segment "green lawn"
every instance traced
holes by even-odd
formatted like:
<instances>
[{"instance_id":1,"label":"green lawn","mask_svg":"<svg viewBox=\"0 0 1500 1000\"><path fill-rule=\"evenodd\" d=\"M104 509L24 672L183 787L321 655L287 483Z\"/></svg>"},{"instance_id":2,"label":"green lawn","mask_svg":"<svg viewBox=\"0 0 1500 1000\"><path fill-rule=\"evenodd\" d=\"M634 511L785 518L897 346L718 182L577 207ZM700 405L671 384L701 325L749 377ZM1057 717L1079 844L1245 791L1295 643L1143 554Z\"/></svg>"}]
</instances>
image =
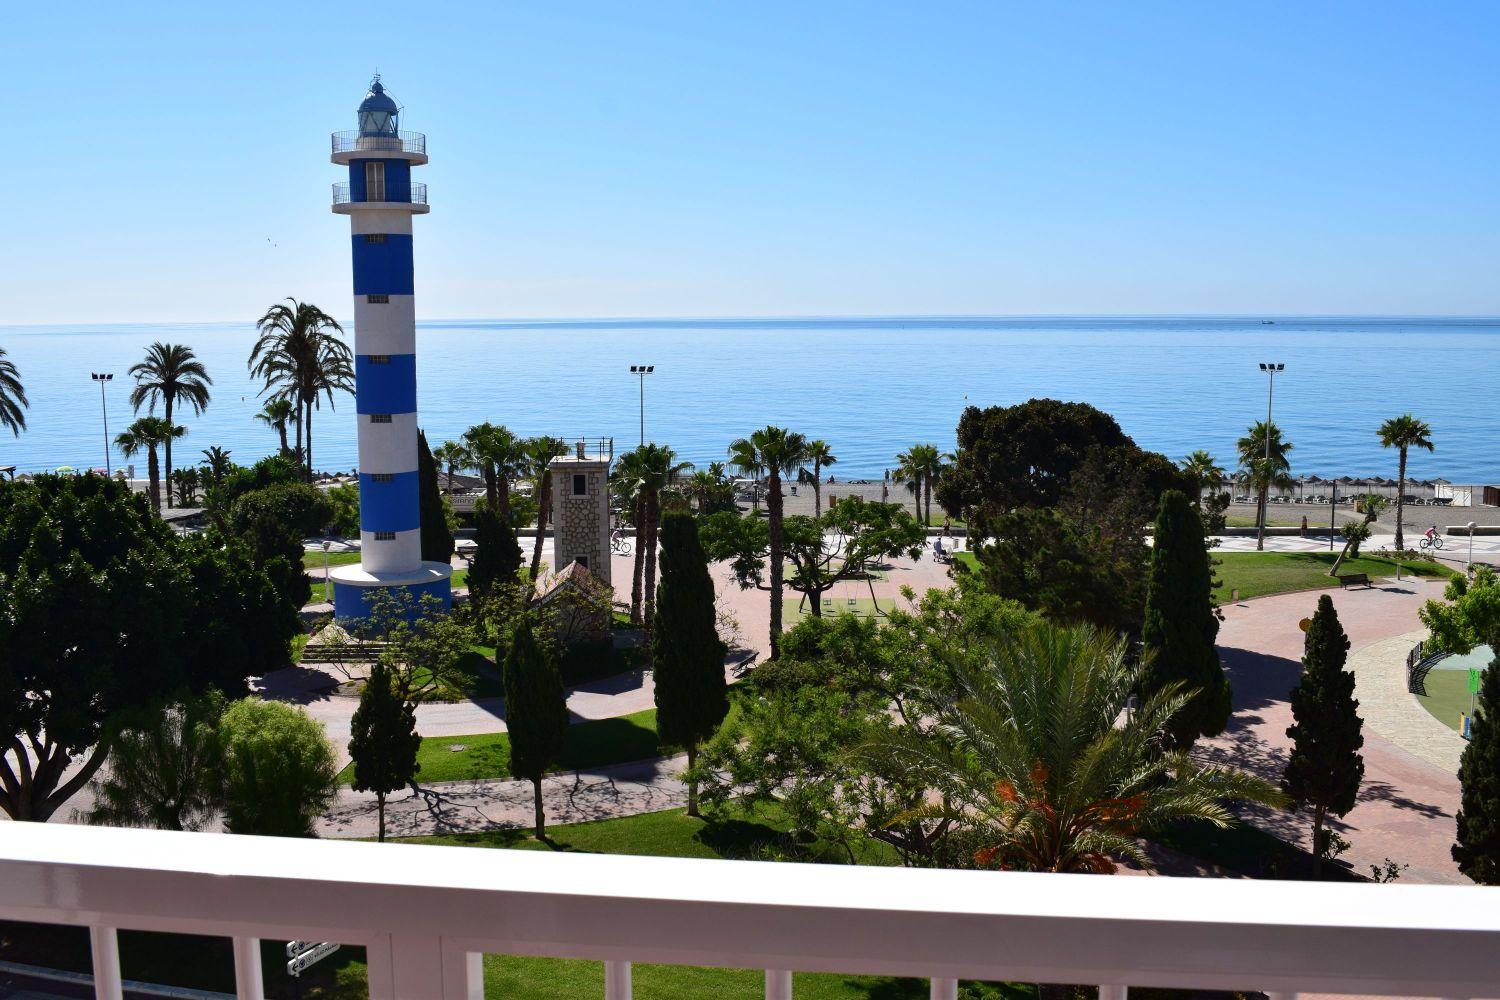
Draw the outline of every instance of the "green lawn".
<instances>
[{"instance_id":1,"label":"green lawn","mask_svg":"<svg viewBox=\"0 0 1500 1000\"><path fill-rule=\"evenodd\" d=\"M647 759L663 755L671 749L660 746L656 730L655 708L629 715L609 719L585 721L570 725L562 754L553 770L568 771ZM509 738L505 732L473 735L423 738L418 754L421 782L430 782L509 777ZM351 765L340 774L340 781L346 783L353 778Z\"/></svg>"},{"instance_id":2,"label":"green lawn","mask_svg":"<svg viewBox=\"0 0 1500 1000\"><path fill-rule=\"evenodd\" d=\"M847 597L831 597L825 594L823 605L823 615L844 614L853 614L860 617L872 617L876 615L877 607L876 601L868 597L855 598L852 605ZM786 621L793 624L801 618L810 616L812 612L810 600L804 604L802 596L784 598L783 613ZM894 599L888 598L879 601L879 611L887 613L895 609L896 603Z\"/></svg>"},{"instance_id":3,"label":"green lawn","mask_svg":"<svg viewBox=\"0 0 1500 1000\"><path fill-rule=\"evenodd\" d=\"M1254 516L1236 515L1227 515L1225 519L1226 526L1244 528L1257 526ZM1267 527L1301 527L1301 520L1291 520L1272 517L1267 520ZM1317 528L1318 524L1309 520L1309 531ZM1326 529L1326 523L1322 526Z\"/></svg>"},{"instance_id":4,"label":"green lawn","mask_svg":"<svg viewBox=\"0 0 1500 1000\"><path fill-rule=\"evenodd\" d=\"M1461 715L1468 713L1473 700L1468 688L1468 671L1455 669L1432 669L1427 674L1424 681L1425 695L1416 699L1431 715L1456 732L1461 729Z\"/></svg>"},{"instance_id":5,"label":"green lawn","mask_svg":"<svg viewBox=\"0 0 1500 1000\"><path fill-rule=\"evenodd\" d=\"M1285 592L1339 587L1338 581L1327 574L1338 554L1331 552L1229 552L1215 554L1217 578L1222 582L1213 597L1221 603L1230 601L1231 590L1238 589L1240 600ZM1364 556L1344 562L1339 574L1367 574L1373 580L1396 575L1396 563L1390 559ZM1427 577L1446 577L1456 572L1451 568L1427 561L1402 562L1404 574Z\"/></svg>"},{"instance_id":6,"label":"green lawn","mask_svg":"<svg viewBox=\"0 0 1500 1000\"><path fill-rule=\"evenodd\" d=\"M330 552L326 554L329 567L355 564L359 562L361 553L357 550L349 551ZM303 568L317 570L324 567L325 552L320 551L304 551Z\"/></svg>"}]
</instances>

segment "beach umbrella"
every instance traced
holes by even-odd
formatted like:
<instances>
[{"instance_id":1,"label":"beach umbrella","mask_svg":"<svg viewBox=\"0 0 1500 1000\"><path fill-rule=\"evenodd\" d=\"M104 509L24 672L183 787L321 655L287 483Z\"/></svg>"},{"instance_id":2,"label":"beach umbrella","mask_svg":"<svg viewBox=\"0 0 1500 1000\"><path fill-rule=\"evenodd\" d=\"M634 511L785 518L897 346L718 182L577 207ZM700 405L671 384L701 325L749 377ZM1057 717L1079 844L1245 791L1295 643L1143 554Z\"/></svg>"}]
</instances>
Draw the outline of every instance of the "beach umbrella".
<instances>
[{"instance_id":1,"label":"beach umbrella","mask_svg":"<svg viewBox=\"0 0 1500 1000\"><path fill-rule=\"evenodd\" d=\"M63 465L55 468L54 472L58 474L63 474L72 473L76 471L71 465Z\"/></svg>"}]
</instances>

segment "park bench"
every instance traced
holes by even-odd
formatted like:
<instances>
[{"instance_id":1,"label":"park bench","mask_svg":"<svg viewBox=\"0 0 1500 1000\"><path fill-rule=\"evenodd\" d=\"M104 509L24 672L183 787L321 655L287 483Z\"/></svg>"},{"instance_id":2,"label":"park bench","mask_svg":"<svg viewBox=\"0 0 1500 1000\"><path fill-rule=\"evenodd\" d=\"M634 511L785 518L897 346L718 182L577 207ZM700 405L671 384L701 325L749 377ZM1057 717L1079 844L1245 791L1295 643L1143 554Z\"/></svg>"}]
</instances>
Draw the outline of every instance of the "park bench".
<instances>
[{"instance_id":1,"label":"park bench","mask_svg":"<svg viewBox=\"0 0 1500 1000\"><path fill-rule=\"evenodd\" d=\"M1353 574L1344 574L1337 577L1343 589L1347 589L1350 585L1361 585L1367 587L1372 587L1368 574L1360 573Z\"/></svg>"}]
</instances>

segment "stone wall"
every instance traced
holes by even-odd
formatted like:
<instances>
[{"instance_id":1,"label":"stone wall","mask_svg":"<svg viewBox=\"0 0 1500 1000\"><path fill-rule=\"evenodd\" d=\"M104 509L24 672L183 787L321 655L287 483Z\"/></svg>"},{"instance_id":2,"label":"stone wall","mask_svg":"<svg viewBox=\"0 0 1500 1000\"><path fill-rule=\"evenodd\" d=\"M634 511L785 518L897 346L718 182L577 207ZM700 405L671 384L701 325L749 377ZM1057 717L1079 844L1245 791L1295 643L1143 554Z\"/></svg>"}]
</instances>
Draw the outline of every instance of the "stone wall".
<instances>
[{"instance_id":1,"label":"stone wall","mask_svg":"<svg viewBox=\"0 0 1500 1000\"><path fill-rule=\"evenodd\" d=\"M607 461L563 456L551 462L553 498L552 527L554 535L555 565L551 568L558 573L581 556L592 575L606 586L612 586L609 539L610 529ZM574 493L574 475L585 475L585 493L579 496Z\"/></svg>"}]
</instances>

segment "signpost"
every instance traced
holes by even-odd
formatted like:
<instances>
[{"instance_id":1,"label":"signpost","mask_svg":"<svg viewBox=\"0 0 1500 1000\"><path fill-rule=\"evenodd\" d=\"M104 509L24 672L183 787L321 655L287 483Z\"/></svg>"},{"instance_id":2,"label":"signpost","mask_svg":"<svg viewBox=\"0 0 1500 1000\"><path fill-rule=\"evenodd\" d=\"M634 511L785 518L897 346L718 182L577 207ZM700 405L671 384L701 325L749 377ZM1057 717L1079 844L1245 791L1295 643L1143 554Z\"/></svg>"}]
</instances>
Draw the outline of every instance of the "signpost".
<instances>
[{"instance_id":1,"label":"signpost","mask_svg":"<svg viewBox=\"0 0 1500 1000\"><path fill-rule=\"evenodd\" d=\"M317 962L339 950L340 944L336 942L319 942L291 941L286 944L286 955L288 959L286 966L286 973L293 978L299 978L301 973Z\"/></svg>"}]
</instances>

